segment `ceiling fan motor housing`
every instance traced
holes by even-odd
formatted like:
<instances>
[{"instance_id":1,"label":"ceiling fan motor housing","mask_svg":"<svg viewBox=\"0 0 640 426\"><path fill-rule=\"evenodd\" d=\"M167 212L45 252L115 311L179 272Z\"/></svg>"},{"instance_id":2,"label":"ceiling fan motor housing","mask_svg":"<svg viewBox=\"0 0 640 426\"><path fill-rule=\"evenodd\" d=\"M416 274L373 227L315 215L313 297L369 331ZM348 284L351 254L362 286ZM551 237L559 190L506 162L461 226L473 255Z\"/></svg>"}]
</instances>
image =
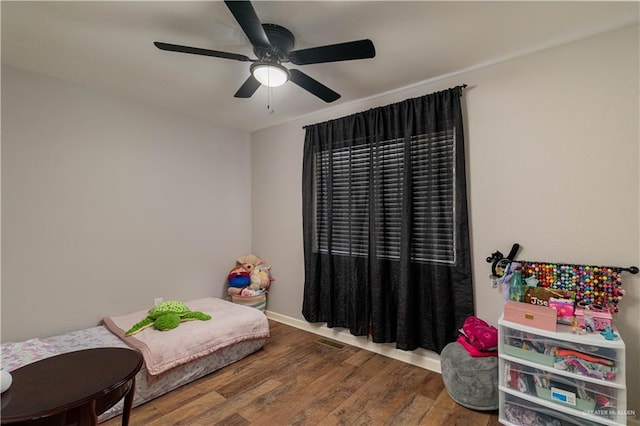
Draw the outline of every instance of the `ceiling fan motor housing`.
<instances>
[{"instance_id":1,"label":"ceiling fan motor housing","mask_svg":"<svg viewBox=\"0 0 640 426\"><path fill-rule=\"evenodd\" d=\"M254 54L261 60L266 60L276 58L281 62L289 62L289 53L293 48L295 44L295 38L289 30L281 26L274 24L261 24L268 38L272 48L268 48L254 47Z\"/></svg>"}]
</instances>

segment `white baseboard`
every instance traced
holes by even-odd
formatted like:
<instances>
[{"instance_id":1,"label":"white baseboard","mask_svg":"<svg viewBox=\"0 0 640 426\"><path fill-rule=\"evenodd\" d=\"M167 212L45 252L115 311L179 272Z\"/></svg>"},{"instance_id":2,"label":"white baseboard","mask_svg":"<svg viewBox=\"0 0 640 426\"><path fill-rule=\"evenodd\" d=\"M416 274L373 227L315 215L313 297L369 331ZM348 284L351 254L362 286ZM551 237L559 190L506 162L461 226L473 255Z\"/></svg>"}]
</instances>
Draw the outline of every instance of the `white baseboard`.
<instances>
[{"instance_id":1,"label":"white baseboard","mask_svg":"<svg viewBox=\"0 0 640 426\"><path fill-rule=\"evenodd\" d=\"M269 319L331 339L379 354L391 358L436 372L441 373L440 357L437 353L423 349L417 349L413 351L405 351L396 349L394 344L385 344L375 343L363 336L353 336L347 329L339 328L329 328L325 325L311 323L267 310L265 313Z\"/></svg>"}]
</instances>

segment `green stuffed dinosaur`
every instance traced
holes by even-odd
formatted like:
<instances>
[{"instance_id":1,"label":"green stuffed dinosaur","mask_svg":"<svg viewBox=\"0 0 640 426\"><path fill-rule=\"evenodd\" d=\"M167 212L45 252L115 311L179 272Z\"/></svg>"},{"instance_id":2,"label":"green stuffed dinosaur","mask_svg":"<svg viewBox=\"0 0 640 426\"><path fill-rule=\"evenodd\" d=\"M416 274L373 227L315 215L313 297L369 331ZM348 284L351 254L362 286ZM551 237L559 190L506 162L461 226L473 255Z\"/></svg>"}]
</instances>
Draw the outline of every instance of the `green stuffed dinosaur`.
<instances>
[{"instance_id":1,"label":"green stuffed dinosaur","mask_svg":"<svg viewBox=\"0 0 640 426\"><path fill-rule=\"evenodd\" d=\"M132 335L152 325L157 329L161 331L165 331L176 328L182 322L192 320L201 320L205 321L211 319L211 316L200 312L193 312L183 303L179 301L167 301L159 304L150 309L146 318L132 326L126 333L126 335Z\"/></svg>"}]
</instances>

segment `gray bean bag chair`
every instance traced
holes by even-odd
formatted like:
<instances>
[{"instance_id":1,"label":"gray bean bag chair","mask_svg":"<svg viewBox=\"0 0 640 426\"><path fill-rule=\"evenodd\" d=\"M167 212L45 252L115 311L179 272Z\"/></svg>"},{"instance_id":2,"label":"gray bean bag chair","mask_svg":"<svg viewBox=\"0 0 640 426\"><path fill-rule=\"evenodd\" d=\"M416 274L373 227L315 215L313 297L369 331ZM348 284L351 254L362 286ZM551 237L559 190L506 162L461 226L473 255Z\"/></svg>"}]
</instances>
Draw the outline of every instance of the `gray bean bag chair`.
<instances>
[{"instance_id":1,"label":"gray bean bag chair","mask_svg":"<svg viewBox=\"0 0 640 426\"><path fill-rule=\"evenodd\" d=\"M483 411L490 410L497 410L499 405L498 394L498 357L472 357L457 341L447 345L441 352L441 367L444 384L451 398L459 404L467 408Z\"/></svg>"}]
</instances>

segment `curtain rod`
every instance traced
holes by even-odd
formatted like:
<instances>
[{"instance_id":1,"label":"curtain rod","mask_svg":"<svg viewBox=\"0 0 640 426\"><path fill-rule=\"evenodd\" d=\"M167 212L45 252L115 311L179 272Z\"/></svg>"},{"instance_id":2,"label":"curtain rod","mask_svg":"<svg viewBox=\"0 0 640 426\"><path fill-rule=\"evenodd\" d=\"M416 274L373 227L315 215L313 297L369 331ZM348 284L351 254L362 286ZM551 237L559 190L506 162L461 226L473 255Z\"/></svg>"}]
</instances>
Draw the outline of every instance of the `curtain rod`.
<instances>
[{"instance_id":1,"label":"curtain rod","mask_svg":"<svg viewBox=\"0 0 640 426\"><path fill-rule=\"evenodd\" d=\"M628 272L632 274L638 274L640 271L639 267L633 266L628 267L606 266L589 265L579 264L575 264L559 262L546 262L523 260L514 260L514 262L523 263L553 264L573 267L594 266L603 269L603 268L610 269L617 272Z\"/></svg>"},{"instance_id":2,"label":"curtain rod","mask_svg":"<svg viewBox=\"0 0 640 426\"><path fill-rule=\"evenodd\" d=\"M554 263L552 264L564 265L573 267L590 266L593 265L586 265L557 262L546 262L522 260L515 260L515 257L520 247L518 243L514 243L508 256L506 257L499 251L494 252L490 256L486 258L487 263L492 263L492 271L493 275L496 275L496 268L499 262L514 262L547 264ZM638 274L640 270L637 266L624 267L606 266L597 266L600 268L606 268L620 272L628 272L632 274Z\"/></svg>"},{"instance_id":3,"label":"curtain rod","mask_svg":"<svg viewBox=\"0 0 640 426\"><path fill-rule=\"evenodd\" d=\"M460 88L460 96L462 96L462 90L468 87L467 83L461 85L455 86L451 88L436 92L430 94L434 94L448 90L457 89L455 88ZM324 122L319 122L321 123L316 123L302 126L302 128L306 130L309 127L315 126L315 125L323 123ZM355 112L357 113L350 114L347 116L358 114L362 112ZM402 102L404 101L399 101L388 105L393 105L393 104ZM373 107L375 108L371 108L368 110L379 108L381 107ZM325 122L331 121L335 119L331 119L326 121ZM409 98L405 100L411 99L415 99L413 98ZM345 118L343 116L336 119L341 118ZM429 94L425 95L422 96L428 96ZM419 97L415 97L418 98L423 97L421 96Z\"/></svg>"}]
</instances>

